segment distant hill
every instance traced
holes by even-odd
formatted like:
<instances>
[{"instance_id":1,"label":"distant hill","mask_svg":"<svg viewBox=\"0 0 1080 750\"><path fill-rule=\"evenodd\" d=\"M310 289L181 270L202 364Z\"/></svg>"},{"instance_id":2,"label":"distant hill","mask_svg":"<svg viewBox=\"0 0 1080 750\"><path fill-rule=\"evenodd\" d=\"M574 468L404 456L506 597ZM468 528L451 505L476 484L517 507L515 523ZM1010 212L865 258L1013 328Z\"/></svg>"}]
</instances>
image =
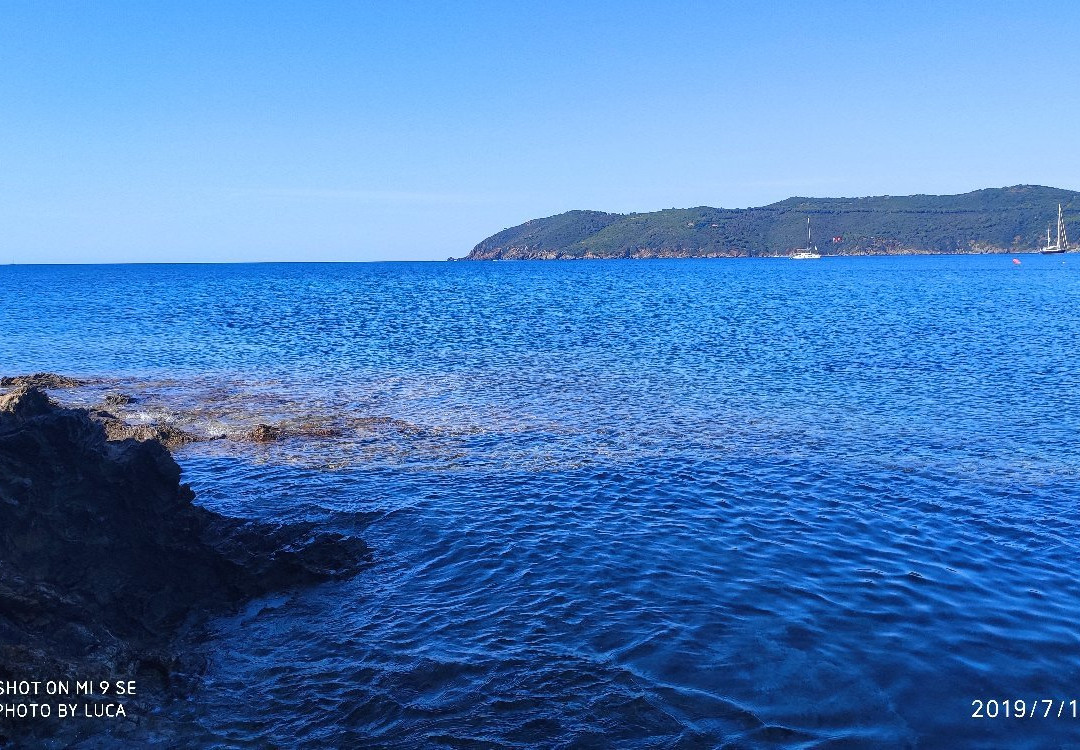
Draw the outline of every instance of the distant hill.
<instances>
[{"instance_id":1,"label":"distant hill","mask_svg":"<svg viewBox=\"0 0 1080 750\"><path fill-rule=\"evenodd\" d=\"M493 235L476 245L465 260L781 256L805 245L807 216L811 219L815 243L823 255L842 255L1025 252L1045 246L1047 224L1056 224L1058 203L1064 206L1066 226L1074 231L1074 242L1080 241L1080 192L1040 186L1023 185L948 196L919 195L852 198L790 198L761 208L723 209L704 207L624 214L577 210L542 219L535 219Z\"/></svg>"}]
</instances>

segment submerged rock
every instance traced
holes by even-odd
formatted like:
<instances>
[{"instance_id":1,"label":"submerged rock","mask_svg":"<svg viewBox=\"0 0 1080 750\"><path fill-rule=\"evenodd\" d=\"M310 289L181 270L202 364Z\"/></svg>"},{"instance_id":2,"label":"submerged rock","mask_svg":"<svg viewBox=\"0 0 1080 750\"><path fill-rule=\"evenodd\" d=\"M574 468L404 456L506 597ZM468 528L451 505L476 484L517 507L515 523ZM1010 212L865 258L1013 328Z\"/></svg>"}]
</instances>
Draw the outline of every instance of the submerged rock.
<instances>
[{"instance_id":1,"label":"submerged rock","mask_svg":"<svg viewBox=\"0 0 1080 750\"><path fill-rule=\"evenodd\" d=\"M179 656L171 646L178 629L211 612L230 610L245 599L273 591L354 573L362 565L367 550L362 541L323 531L310 524L276 525L228 518L193 504L194 492L180 481L180 469L159 439L109 441L106 427L90 418L87 410L61 408L36 387L22 387L0 398L0 679L75 678L92 673L125 680L152 673L167 681ZM13 730L11 720L0 717L0 746Z\"/></svg>"},{"instance_id":2,"label":"submerged rock","mask_svg":"<svg viewBox=\"0 0 1080 750\"><path fill-rule=\"evenodd\" d=\"M104 396L103 402L105 406L123 406L138 402L136 398L128 394L122 393L109 393Z\"/></svg>"},{"instance_id":3,"label":"submerged rock","mask_svg":"<svg viewBox=\"0 0 1080 750\"><path fill-rule=\"evenodd\" d=\"M0 387L13 388L23 386L35 387L45 389L55 389L74 388L86 384L82 381L53 373L36 373L36 374L7 377L0 377Z\"/></svg>"},{"instance_id":4,"label":"submerged rock","mask_svg":"<svg viewBox=\"0 0 1080 750\"><path fill-rule=\"evenodd\" d=\"M157 440L168 448L173 449L187 444L205 439L174 427L167 425L133 425L125 422L108 413L102 412L97 412L90 415L104 427L107 439L113 441L132 439L139 441Z\"/></svg>"},{"instance_id":5,"label":"submerged rock","mask_svg":"<svg viewBox=\"0 0 1080 750\"><path fill-rule=\"evenodd\" d=\"M303 422L294 430L295 434L302 437L317 438L331 438L340 437L343 433L343 428L336 426L312 421Z\"/></svg>"},{"instance_id":6,"label":"submerged rock","mask_svg":"<svg viewBox=\"0 0 1080 750\"><path fill-rule=\"evenodd\" d=\"M260 423L247 433L247 437L255 442L263 443L276 441L283 436L283 430L276 426Z\"/></svg>"}]
</instances>

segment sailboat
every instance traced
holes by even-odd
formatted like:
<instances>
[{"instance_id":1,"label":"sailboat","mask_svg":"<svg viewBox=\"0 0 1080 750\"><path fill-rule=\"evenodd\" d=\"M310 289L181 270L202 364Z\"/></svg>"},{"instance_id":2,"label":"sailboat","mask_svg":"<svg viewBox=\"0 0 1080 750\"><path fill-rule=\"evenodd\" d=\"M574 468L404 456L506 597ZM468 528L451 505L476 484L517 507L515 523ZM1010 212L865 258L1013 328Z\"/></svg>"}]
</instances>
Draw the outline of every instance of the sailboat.
<instances>
[{"instance_id":1,"label":"sailboat","mask_svg":"<svg viewBox=\"0 0 1080 750\"><path fill-rule=\"evenodd\" d=\"M1047 232L1047 245L1041 252L1044 254L1058 254L1068 252L1068 243L1063 218L1062 205L1059 204L1057 227L1057 240L1056 244L1051 245L1051 236L1049 226Z\"/></svg>"},{"instance_id":2,"label":"sailboat","mask_svg":"<svg viewBox=\"0 0 1080 750\"><path fill-rule=\"evenodd\" d=\"M807 221L807 245L805 249L794 251L789 257L792 259L820 259L822 256L817 252L817 248L812 245L810 230L810 219L808 216Z\"/></svg>"}]
</instances>

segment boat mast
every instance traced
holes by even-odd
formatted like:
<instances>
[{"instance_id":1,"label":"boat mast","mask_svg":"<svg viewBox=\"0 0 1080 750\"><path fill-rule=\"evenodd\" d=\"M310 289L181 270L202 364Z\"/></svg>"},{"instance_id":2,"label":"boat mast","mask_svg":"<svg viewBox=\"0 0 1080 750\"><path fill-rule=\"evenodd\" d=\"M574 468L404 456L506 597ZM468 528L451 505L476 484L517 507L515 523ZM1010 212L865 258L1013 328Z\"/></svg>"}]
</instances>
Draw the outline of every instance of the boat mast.
<instances>
[{"instance_id":1,"label":"boat mast","mask_svg":"<svg viewBox=\"0 0 1080 750\"><path fill-rule=\"evenodd\" d=\"M808 216L807 221L807 251L811 251L812 247L811 240L810 219ZM1060 212L1060 205L1059 207L1059 214ZM1060 216L1059 218L1059 225L1060 223Z\"/></svg>"},{"instance_id":2,"label":"boat mast","mask_svg":"<svg viewBox=\"0 0 1080 750\"><path fill-rule=\"evenodd\" d=\"M1059 208L1057 230L1057 246L1059 250L1067 251L1068 247L1068 243L1063 218L1062 206L1059 202Z\"/></svg>"}]
</instances>

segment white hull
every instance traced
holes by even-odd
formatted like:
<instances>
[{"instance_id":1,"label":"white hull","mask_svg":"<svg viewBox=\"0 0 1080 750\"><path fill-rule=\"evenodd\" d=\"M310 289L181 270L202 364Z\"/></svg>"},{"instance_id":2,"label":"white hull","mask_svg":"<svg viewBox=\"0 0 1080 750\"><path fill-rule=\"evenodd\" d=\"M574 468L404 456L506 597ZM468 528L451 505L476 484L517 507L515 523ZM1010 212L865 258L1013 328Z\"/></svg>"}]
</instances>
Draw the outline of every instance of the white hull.
<instances>
[{"instance_id":1,"label":"white hull","mask_svg":"<svg viewBox=\"0 0 1080 750\"><path fill-rule=\"evenodd\" d=\"M1047 229L1047 246L1042 250L1042 254L1061 254L1069 251L1069 247L1065 227L1062 206L1060 203L1058 209L1057 232L1057 240L1055 244L1051 244L1051 235L1050 228Z\"/></svg>"},{"instance_id":2,"label":"white hull","mask_svg":"<svg viewBox=\"0 0 1080 750\"><path fill-rule=\"evenodd\" d=\"M797 252L790 255L790 259L797 260L816 259L820 259L822 256L816 253L802 251L804 252Z\"/></svg>"}]
</instances>

